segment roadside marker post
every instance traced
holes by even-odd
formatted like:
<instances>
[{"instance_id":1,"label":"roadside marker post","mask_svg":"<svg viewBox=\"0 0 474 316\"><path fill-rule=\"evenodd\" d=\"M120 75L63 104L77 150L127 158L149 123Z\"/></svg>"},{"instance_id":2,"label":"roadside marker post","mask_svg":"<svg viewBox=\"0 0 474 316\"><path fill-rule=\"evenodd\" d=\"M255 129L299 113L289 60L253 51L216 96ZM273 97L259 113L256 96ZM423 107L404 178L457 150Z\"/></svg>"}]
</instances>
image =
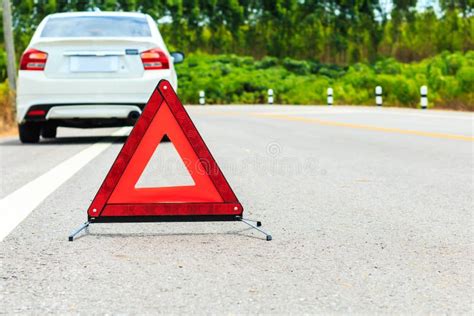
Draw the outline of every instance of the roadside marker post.
<instances>
[{"instance_id":1,"label":"roadside marker post","mask_svg":"<svg viewBox=\"0 0 474 316\"><path fill-rule=\"evenodd\" d=\"M201 90L200 92L199 90L199 104L201 105L205 105L205 91Z\"/></svg>"},{"instance_id":2,"label":"roadside marker post","mask_svg":"<svg viewBox=\"0 0 474 316\"><path fill-rule=\"evenodd\" d=\"M376 100L376 105L378 106L382 106L382 87L380 86L376 86L375 90Z\"/></svg>"},{"instance_id":3,"label":"roadside marker post","mask_svg":"<svg viewBox=\"0 0 474 316\"><path fill-rule=\"evenodd\" d=\"M427 109L428 103L428 98L427 93L428 95L428 89L426 85L422 85L424 86L421 86L420 91L421 98L420 103L422 109Z\"/></svg>"},{"instance_id":4,"label":"roadside marker post","mask_svg":"<svg viewBox=\"0 0 474 316\"><path fill-rule=\"evenodd\" d=\"M268 89L267 94L268 92L268 104L272 105L274 101L274 93L273 89Z\"/></svg>"},{"instance_id":5,"label":"roadside marker post","mask_svg":"<svg viewBox=\"0 0 474 316\"><path fill-rule=\"evenodd\" d=\"M69 241L73 241L76 235L93 223L156 222L223 221L240 221L265 234L267 241L273 237L260 229L261 222L243 218L243 208L176 94L167 80L161 80L154 91L98 191L87 211L88 219L83 225L69 236ZM155 151L166 135L174 146L194 182L194 185L155 187L135 187Z\"/></svg>"},{"instance_id":6,"label":"roadside marker post","mask_svg":"<svg viewBox=\"0 0 474 316\"><path fill-rule=\"evenodd\" d=\"M327 105L329 106L333 105L333 89L331 88L327 88Z\"/></svg>"}]
</instances>

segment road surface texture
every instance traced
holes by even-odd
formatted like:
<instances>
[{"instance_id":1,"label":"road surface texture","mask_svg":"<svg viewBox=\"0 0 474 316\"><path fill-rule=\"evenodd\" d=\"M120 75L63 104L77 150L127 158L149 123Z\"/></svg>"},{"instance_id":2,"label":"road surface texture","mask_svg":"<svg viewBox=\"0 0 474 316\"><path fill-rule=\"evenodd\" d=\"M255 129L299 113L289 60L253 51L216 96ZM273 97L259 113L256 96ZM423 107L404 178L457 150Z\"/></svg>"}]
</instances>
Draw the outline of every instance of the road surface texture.
<instances>
[{"instance_id":1,"label":"road surface texture","mask_svg":"<svg viewBox=\"0 0 474 316\"><path fill-rule=\"evenodd\" d=\"M262 220L264 228L272 233L274 241L266 242L263 235L239 222L195 223L97 224L74 242L67 242L67 235L85 221L87 208L124 142L123 129L82 130L59 129L59 139L24 146L15 138L0 139L1 164L0 225L3 240L0 244L0 313L120 313L125 314L190 313L293 313L473 313L473 117L470 113L355 107L216 106L212 107L187 107L191 116L231 185L244 206L246 217ZM162 165L172 161L173 151L169 149L165 160L154 157L140 182L141 186L153 185L180 164ZM186 172L181 180L188 183Z\"/></svg>"}]
</instances>

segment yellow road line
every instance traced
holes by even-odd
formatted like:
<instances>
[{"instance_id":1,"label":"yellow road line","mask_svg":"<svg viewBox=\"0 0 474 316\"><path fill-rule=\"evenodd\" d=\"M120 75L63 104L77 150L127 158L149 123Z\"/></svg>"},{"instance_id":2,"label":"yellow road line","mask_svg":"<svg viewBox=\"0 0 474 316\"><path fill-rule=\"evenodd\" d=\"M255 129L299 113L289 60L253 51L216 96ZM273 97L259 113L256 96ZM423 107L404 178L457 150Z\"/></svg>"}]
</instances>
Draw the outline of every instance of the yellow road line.
<instances>
[{"instance_id":1,"label":"yellow road line","mask_svg":"<svg viewBox=\"0 0 474 316\"><path fill-rule=\"evenodd\" d=\"M285 115L259 114L253 113L252 116L261 117L271 118L290 121L297 121L322 125L329 126L335 126L342 127L375 131L393 133L409 135L414 135L435 138L450 139L467 141L474 142L474 137L470 136L432 132L428 132L413 130L407 130L395 128L389 128L369 125L365 125L332 121L322 120L314 118L301 117L295 116Z\"/></svg>"},{"instance_id":2,"label":"yellow road line","mask_svg":"<svg viewBox=\"0 0 474 316\"><path fill-rule=\"evenodd\" d=\"M290 121L297 121L322 125L327 126L335 126L356 129L361 129L366 130L400 134L409 135L414 135L442 139L449 139L473 142L474 141L474 137L462 135L432 132L427 132L415 130L407 130L396 128L390 128L368 125L339 122L335 121L321 120L322 119L304 117L287 115L279 113L278 114L255 112L220 111L213 112L209 111L205 113L208 115L241 116L243 117L248 114L254 117L269 118Z\"/></svg>"}]
</instances>

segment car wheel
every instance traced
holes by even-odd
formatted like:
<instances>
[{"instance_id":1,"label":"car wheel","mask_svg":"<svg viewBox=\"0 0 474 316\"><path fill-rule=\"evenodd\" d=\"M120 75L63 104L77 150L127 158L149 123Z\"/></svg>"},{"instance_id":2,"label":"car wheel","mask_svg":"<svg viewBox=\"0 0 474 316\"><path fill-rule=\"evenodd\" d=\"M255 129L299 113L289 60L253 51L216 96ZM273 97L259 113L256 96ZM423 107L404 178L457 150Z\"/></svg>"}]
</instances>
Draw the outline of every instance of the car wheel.
<instances>
[{"instance_id":1,"label":"car wheel","mask_svg":"<svg viewBox=\"0 0 474 316\"><path fill-rule=\"evenodd\" d=\"M41 136L44 138L56 138L57 132L57 127L55 126L46 126L41 129Z\"/></svg>"},{"instance_id":2,"label":"car wheel","mask_svg":"<svg viewBox=\"0 0 474 316\"><path fill-rule=\"evenodd\" d=\"M37 143L39 142L40 130L40 126L37 124L29 123L25 123L23 124L19 124L19 137L21 142L24 143Z\"/></svg>"}]
</instances>

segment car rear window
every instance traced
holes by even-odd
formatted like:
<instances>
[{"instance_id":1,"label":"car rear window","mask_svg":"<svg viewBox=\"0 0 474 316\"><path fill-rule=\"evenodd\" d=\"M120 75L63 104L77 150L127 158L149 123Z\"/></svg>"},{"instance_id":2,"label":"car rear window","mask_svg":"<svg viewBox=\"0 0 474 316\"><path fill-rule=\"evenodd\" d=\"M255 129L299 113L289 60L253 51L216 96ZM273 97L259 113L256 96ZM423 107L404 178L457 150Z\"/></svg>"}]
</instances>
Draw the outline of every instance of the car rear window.
<instances>
[{"instance_id":1,"label":"car rear window","mask_svg":"<svg viewBox=\"0 0 474 316\"><path fill-rule=\"evenodd\" d=\"M41 37L151 37L151 32L148 23L145 17L131 17L109 16L78 16L76 17L53 17L48 20L41 34Z\"/></svg>"}]
</instances>

